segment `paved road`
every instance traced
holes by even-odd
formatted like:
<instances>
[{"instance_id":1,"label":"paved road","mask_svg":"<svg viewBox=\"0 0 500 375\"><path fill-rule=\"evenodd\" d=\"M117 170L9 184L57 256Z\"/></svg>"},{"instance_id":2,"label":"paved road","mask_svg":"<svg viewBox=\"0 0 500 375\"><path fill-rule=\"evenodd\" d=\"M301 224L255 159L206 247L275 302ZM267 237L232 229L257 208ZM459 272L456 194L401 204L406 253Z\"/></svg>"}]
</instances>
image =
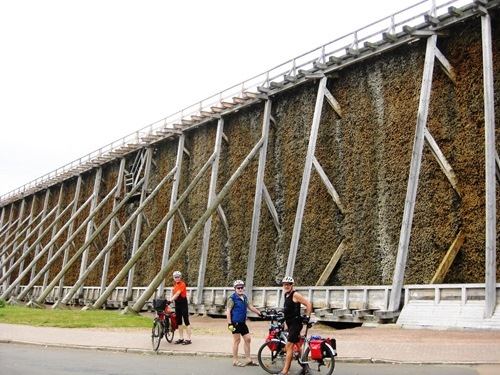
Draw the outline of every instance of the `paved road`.
<instances>
[{"instance_id":1,"label":"paved road","mask_svg":"<svg viewBox=\"0 0 500 375\"><path fill-rule=\"evenodd\" d=\"M228 358L178 355L161 355L103 351L50 347L16 344L0 344L0 375L64 375L71 374L76 375L103 374L135 375L139 374L158 375L170 374L185 375L196 374L211 375L228 374L261 375L266 373L259 367L233 368ZM460 365L426 365L357 363L338 363L334 372L335 375L398 375L402 374L423 375L485 375L478 366ZM294 373L299 369L294 363ZM500 364L495 369L500 372Z\"/></svg>"}]
</instances>

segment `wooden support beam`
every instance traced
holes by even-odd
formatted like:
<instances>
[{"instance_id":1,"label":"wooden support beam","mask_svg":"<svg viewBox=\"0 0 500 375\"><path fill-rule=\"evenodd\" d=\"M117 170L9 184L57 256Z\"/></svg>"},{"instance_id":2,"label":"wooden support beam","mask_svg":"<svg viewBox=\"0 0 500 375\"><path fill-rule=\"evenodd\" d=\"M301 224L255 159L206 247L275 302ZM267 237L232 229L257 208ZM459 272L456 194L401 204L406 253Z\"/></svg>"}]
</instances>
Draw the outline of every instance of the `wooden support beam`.
<instances>
[{"instance_id":1,"label":"wooden support beam","mask_svg":"<svg viewBox=\"0 0 500 375\"><path fill-rule=\"evenodd\" d=\"M245 103L248 99L249 98L233 97L232 99L235 103L240 104L241 104Z\"/></svg>"},{"instance_id":2,"label":"wooden support beam","mask_svg":"<svg viewBox=\"0 0 500 375\"><path fill-rule=\"evenodd\" d=\"M263 116L262 133L263 145L259 152L259 158L254 197L254 203L253 208L251 229L246 276L248 292L252 293L255 268L255 261L257 253L257 248L262 200L262 195L266 192L264 178L267 155L267 148L269 135L269 131L271 119L271 111L272 103L270 99L265 102Z\"/></svg>"},{"instance_id":3,"label":"wooden support beam","mask_svg":"<svg viewBox=\"0 0 500 375\"><path fill-rule=\"evenodd\" d=\"M289 75L284 75L284 81L292 83L296 83L298 80L299 79L295 76Z\"/></svg>"},{"instance_id":4,"label":"wooden support beam","mask_svg":"<svg viewBox=\"0 0 500 375\"><path fill-rule=\"evenodd\" d=\"M436 49L435 54L441 68L451 81L456 85L456 75L454 70L452 66L438 48L436 46Z\"/></svg>"},{"instance_id":5,"label":"wooden support beam","mask_svg":"<svg viewBox=\"0 0 500 375\"><path fill-rule=\"evenodd\" d=\"M324 69L328 68L328 65L324 63L318 62L316 62L313 64L316 69L324 70Z\"/></svg>"},{"instance_id":6,"label":"wooden support beam","mask_svg":"<svg viewBox=\"0 0 500 375\"><path fill-rule=\"evenodd\" d=\"M413 217L422 158L423 147L425 139L425 131L429 110L429 106L435 57L435 53L437 42L437 36L433 35L427 39L427 43L424 64L424 70L421 84L421 88L414 140L406 196L400 235L396 262L393 276L393 280L388 310L394 312L399 310L401 302L401 295L403 287L404 275L408 256L410 235L413 222Z\"/></svg>"},{"instance_id":7,"label":"wooden support beam","mask_svg":"<svg viewBox=\"0 0 500 375\"><path fill-rule=\"evenodd\" d=\"M333 254L332 257L326 267L322 274L316 283L316 286L324 286L332 273L334 269L341 257L345 249L344 240L342 240L342 241L336 250Z\"/></svg>"},{"instance_id":8,"label":"wooden support beam","mask_svg":"<svg viewBox=\"0 0 500 375\"><path fill-rule=\"evenodd\" d=\"M198 122L204 120L204 117L203 116L195 115L191 115L190 117L191 121Z\"/></svg>"},{"instance_id":9,"label":"wooden support beam","mask_svg":"<svg viewBox=\"0 0 500 375\"><path fill-rule=\"evenodd\" d=\"M262 93L266 94L272 91L270 87L258 86L257 89L260 93Z\"/></svg>"},{"instance_id":10,"label":"wooden support beam","mask_svg":"<svg viewBox=\"0 0 500 375\"><path fill-rule=\"evenodd\" d=\"M334 56L330 56L329 59L329 61L335 64L339 64L344 60L340 57Z\"/></svg>"},{"instance_id":11,"label":"wooden support beam","mask_svg":"<svg viewBox=\"0 0 500 375\"><path fill-rule=\"evenodd\" d=\"M216 106L212 106L211 109L214 113L220 113L224 111L224 108L223 108Z\"/></svg>"},{"instance_id":12,"label":"wooden support beam","mask_svg":"<svg viewBox=\"0 0 500 375\"><path fill-rule=\"evenodd\" d=\"M307 73L305 76L306 79L311 80L316 80L324 78L325 76L323 72L318 72L316 73Z\"/></svg>"},{"instance_id":13,"label":"wooden support beam","mask_svg":"<svg viewBox=\"0 0 500 375\"><path fill-rule=\"evenodd\" d=\"M378 44L376 43L366 41L365 43L364 41L364 46L367 48L374 50L378 48Z\"/></svg>"},{"instance_id":14,"label":"wooden support beam","mask_svg":"<svg viewBox=\"0 0 500 375\"><path fill-rule=\"evenodd\" d=\"M439 18L433 16L429 14L425 14L424 17L425 21L433 26L437 26L441 23L440 22Z\"/></svg>"},{"instance_id":15,"label":"wooden support beam","mask_svg":"<svg viewBox=\"0 0 500 375\"><path fill-rule=\"evenodd\" d=\"M448 180L457 194L461 196L460 190L458 188L458 183L457 178L451 166L448 162L444 155L435 141L431 134L425 126L424 133L424 137L425 141L430 148L433 155L440 166L441 169L446 176Z\"/></svg>"},{"instance_id":16,"label":"wooden support beam","mask_svg":"<svg viewBox=\"0 0 500 375\"><path fill-rule=\"evenodd\" d=\"M353 57L356 57L360 55L360 53L359 49L351 48L346 48L346 54Z\"/></svg>"},{"instance_id":17,"label":"wooden support beam","mask_svg":"<svg viewBox=\"0 0 500 375\"><path fill-rule=\"evenodd\" d=\"M451 6L448 9L448 13L456 17L460 17L463 16L463 12L458 8Z\"/></svg>"},{"instance_id":18,"label":"wooden support beam","mask_svg":"<svg viewBox=\"0 0 500 375\"><path fill-rule=\"evenodd\" d=\"M272 216L275 227L278 232L281 233L281 224L279 220L279 216L273 202L268 190L265 184L263 182L263 194L266 204L271 215Z\"/></svg>"},{"instance_id":19,"label":"wooden support beam","mask_svg":"<svg viewBox=\"0 0 500 375\"><path fill-rule=\"evenodd\" d=\"M198 273L197 290L195 302L200 305L203 302L202 297L202 293L205 281L206 266L208 255L210 238L212 223L212 216L210 216L204 224L204 228ZM224 124L224 119L220 118L218 121L216 136L215 138L214 151L215 158L212 164L212 167L210 181L208 192L208 197L207 207L210 207L217 197L216 189L218 177L219 164L222 144Z\"/></svg>"},{"instance_id":20,"label":"wooden support beam","mask_svg":"<svg viewBox=\"0 0 500 375\"><path fill-rule=\"evenodd\" d=\"M285 87L283 86L285 86L283 82L276 82L274 81L270 83L270 88L273 89L281 89Z\"/></svg>"},{"instance_id":21,"label":"wooden support beam","mask_svg":"<svg viewBox=\"0 0 500 375\"><path fill-rule=\"evenodd\" d=\"M465 233L462 231L460 231L457 236L448 250L431 280L429 284L442 284L448 271L462 245L465 238Z\"/></svg>"},{"instance_id":22,"label":"wooden support beam","mask_svg":"<svg viewBox=\"0 0 500 375\"><path fill-rule=\"evenodd\" d=\"M326 187L329 193L333 199L339 209L342 213L344 213L344 209L339 196L333 185L326 174L318 161L316 157L314 157L313 160L313 164L322 181Z\"/></svg>"},{"instance_id":23,"label":"wooden support beam","mask_svg":"<svg viewBox=\"0 0 500 375\"><path fill-rule=\"evenodd\" d=\"M298 247L303 216L309 185L311 172L318 133L321 117L323 104L325 96L325 91L327 82L327 78L323 77L318 86L318 93L316 99L315 107L309 138L308 148L304 168L298 202L295 216L294 225L287 264L286 273L288 275L293 276L297 251Z\"/></svg>"},{"instance_id":24,"label":"wooden support beam","mask_svg":"<svg viewBox=\"0 0 500 375\"><path fill-rule=\"evenodd\" d=\"M496 282L497 278L496 273L497 262L496 257L497 219L495 171L496 166L495 130L494 79L491 16L486 12L481 18L482 41L483 63L483 79L485 130L485 181L486 191L485 198L486 214L485 212L486 226L485 257L485 303L484 318L492 318L498 300L496 292Z\"/></svg>"},{"instance_id":25,"label":"wooden support beam","mask_svg":"<svg viewBox=\"0 0 500 375\"><path fill-rule=\"evenodd\" d=\"M260 94L252 92L248 91L247 91L243 93L243 97L247 99L253 99L255 98Z\"/></svg>"},{"instance_id":26,"label":"wooden support beam","mask_svg":"<svg viewBox=\"0 0 500 375\"><path fill-rule=\"evenodd\" d=\"M397 37L395 34L387 33L389 32L385 32L383 33L382 34L382 39L386 41L391 43L396 42L398 38Z\"/></svg>"},{"instance_id":27,"label":"wooden support beam","mask_svg":"<svg viewBox=\"0 0 500 375\"><path fill-rule=\"evenodd\" d=\"M328 89L325 89L325 96L327 100L327 101L331 106L340 118L342 118L342 111L338 102L333 96Z\"/></svg>"},{"instance_id":28,"label":"wooden support beam","mask_svg":"<svg viewBox=\"0 0 500 375\"><path fill-rule=\"evenodd\" d=\"M500 185L500 159L497 152L495 152L495 172L497 183L499 183Z\"/></svg>"}]
</instances>

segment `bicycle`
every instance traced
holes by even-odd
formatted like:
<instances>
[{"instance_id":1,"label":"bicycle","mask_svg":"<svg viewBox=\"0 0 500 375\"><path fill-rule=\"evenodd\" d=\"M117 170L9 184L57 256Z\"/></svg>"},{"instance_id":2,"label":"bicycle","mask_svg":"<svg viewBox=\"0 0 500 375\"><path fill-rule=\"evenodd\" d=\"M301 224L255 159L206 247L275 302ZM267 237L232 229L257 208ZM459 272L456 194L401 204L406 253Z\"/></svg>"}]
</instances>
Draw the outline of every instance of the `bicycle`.
<instances>
[{"instance_id":1,"label":"bicycle","mask_svg":"<svg viewBox=\"0 0 500 375\"><path fill-rule=\"evenodd\" d=\"M175 313L171 313L169 306L171 302L167 300L162 298L160 299L153 299L153 307L155 312L152 330L152 334L151 334L153 350L157 351L160 345L161 339L164 337L170 344L173 340L176 327L176 318Z\"/></svg>"},{"instance_id":2,"label":"bicycle","mask_svg":"<svg viewBox=\"0 0 500 375\"><path fill-rule=\"evenodd\" d=\"M335 339L328 338L324 339L319 336L312 335L311 337L307 337L308 331L316 322L311 322L306 325L305 333L301 335L300 342L293 345L294 359L310 374L320 374L331 375L335 368L336 344ZM269 333L265 343L259 348L257 358L262 369L271 374L276 374L280 373L285 364L288 333L284 328L284 319L283 312L272 309L264 311L264 316L270 319ZM302 348L302 355L300 354Z\"/></svg>"}]
</instances>

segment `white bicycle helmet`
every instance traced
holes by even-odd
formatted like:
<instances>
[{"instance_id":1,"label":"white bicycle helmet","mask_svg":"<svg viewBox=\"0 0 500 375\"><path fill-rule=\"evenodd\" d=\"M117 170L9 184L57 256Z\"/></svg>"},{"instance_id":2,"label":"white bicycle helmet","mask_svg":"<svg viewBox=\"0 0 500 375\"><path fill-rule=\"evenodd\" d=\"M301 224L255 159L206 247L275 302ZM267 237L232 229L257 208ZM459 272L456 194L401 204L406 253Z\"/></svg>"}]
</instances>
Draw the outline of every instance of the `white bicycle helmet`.
<instances>
[{"instance_id":1,"label":"white bicycle helmet","mask_svg":"<svg viewBox=\"0 0 500 375\"><path fill-rule=\"evenodd\" d=\"M294 279L290 276L285 276L282 280L282 284L287 283L294 284Z\"/></svg>"},{"instance_id":2,"label":"white bicycle helmet","mask_svg":"<svg viewBox=\"0 0 500 375\"><path fill-rule=\"evenodd\" d=\"M182 273L180 271L176 271L173 273L173 277L182 277Z\"/></svg>"},{"instance_id":3,"label":"white bicycle helmet","mask_svg":"<svg viewBox=\"0 0 500 375\"><path fill-rule=\"evenodd\" d=\"M235 280L233 284L233 287L236 288L238 286L243 286L245 285L244 281L240 280Z\"/></svg>"}]
</instances>

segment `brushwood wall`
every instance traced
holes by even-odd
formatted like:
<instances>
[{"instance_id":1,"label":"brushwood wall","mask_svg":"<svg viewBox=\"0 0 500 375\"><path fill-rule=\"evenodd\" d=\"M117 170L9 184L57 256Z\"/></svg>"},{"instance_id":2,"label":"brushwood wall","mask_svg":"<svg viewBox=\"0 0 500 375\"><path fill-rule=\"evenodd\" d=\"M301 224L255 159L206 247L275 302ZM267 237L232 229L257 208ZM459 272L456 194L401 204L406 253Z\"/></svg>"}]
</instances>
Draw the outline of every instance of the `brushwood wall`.
<instances>
[{"instance_id":1,"label":"brushwood wall","mask_svg":"<svg viewBox=\"0 0 500 375\"><path fill-rule=\"evenodd\" d=\"M392 283L405 202L424 65L426 40L422 39L348 66L328 78L327 88L339 103L342 113L341 117L325 102L323 106L315 155L342 200L343 213L335 204L317 173L312 173L302 224L294 275L300 285L315 285L337 247L344 240L345 251L325 285L386 285ZM438 38L438 46L455 70L456 79L453 83L437 64L434 69L427 127L457 175L461 197L452 188L428 147L424 148L404 283L428 284L458 232L465 232L465 241L445 278L444 283L483 283L485 278L485 145L481 22L476 18L450 28L448 36ZM276 209L281 227L276 229L272 216L264 204L261 211L254 280L254 286L275 286L285 274L319 82L311 80L270 96L272 121L269 134L264 182ZM258 163L256 157L221 204L225 222L218 213L213 214L204 286L226 286L246 275ZM221 189L260 138L264 114L264 99L223 116L225 134L220 155L217 192ZM185 147L179 191L183 192L212 154L216 137L217 124L215 120L186 131ZM208 172L176 213L171 241L173 252L207 208L210 177ZM134 286L147 286L160 270L166 231L161 231L135 266ZM175 166L178 139L171 138L152 144L153 161L148 184L151 190ZM170 179L144 211L139 242L143 242L169 210L172 183ZM108 280L112 280L130 258L136 228L132 224L111 248ZM176 266L191 287L197 283L203 235L201 231ZM500 23L492 21L495 105L495 123L500 124ZM75 197L77 178L71 178L61 185L50 187L49 210L59 203L65 208ZM115 186L119 173L120 159L102 165L102 183L98 193L101 200ZM96 169L82 175L83 182L78 199L80 206L93 192ZM24 199L25 208L33 205L35 213L42 211L46 194L45 189ZM93 259L109 240L104 230L89 249L89 259ZM123 224L139 205L137 200L128 204L117 214L117 222ZM65 276L64 283L72 286L78 278L81 264L77 262ZM5 207L5 218L19 215L22 201L18 200ZM111 199L95 217L96 227L112 211L113 203ZM100 285L102 269L98 267L87 279L85 285ZM69 258L85 241L85 230L74 239L69 251ZM63 260L61 256L49 271L52 276L60 272ZM127 168L131 169L137 153L126 155ZM75 228L85 219L88 211L81 214L75 222ZM55 248L61 247L67 239L63 236L56 241ZM50 230L42 241L43 245L50 241ZM497 283L500 268L497 262ZM496 129L496 144L500 138Z\"/></svg>"}]
</instances>

